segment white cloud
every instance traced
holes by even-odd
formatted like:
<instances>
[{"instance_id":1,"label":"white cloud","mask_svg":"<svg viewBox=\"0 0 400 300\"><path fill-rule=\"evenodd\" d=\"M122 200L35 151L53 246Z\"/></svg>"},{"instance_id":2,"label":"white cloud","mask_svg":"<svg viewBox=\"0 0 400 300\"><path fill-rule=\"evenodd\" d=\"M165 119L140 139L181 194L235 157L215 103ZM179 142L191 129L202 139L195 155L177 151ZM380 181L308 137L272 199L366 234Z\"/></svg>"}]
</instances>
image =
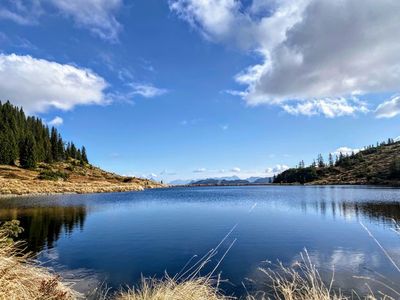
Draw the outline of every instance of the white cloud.
<instances>
[{"instance_id":1,"label":"white cloud","mask_svg":"<svg viewBox=\"0 0 400 300\"><path fill-rule=\"evenodd\" d=\"M231 172L236 173L242 172L240 171L242 170L238 167L235 167L231 169Z\"/></svg>"},{"instance_id":2,"label":"white cloud","mask_svg":"<svg viewBox=\"0 0 400 300\"><path fill-rule=\"evenodd\" d=\"M61 117L57 116L49 122L48 123L49 125L54 126L59 126L63 124L63 119Z\"/></svg>"},{"instance_id":3,"label":"white cloud","mask_svg":"<svg viewBox=\"0 0 400 300\"><path fill-rule=\"evenodd\" d=\"M83 1L79 0L34 0L30 1L12 0L4 0L7 4L0 8L0 19L12 21L20 25L33 25L38 23L40 16L45 13L44 9L48 3L64 16L70 18L79 26L88 29L94 34L104 39L114 42L118 40L118 35L122 28L121 24L117 21L116 16L123 4L123 0L87 0Z\"/></svg>"},{"instance_id":4,"label":"white cloud","mask_svg":"<svg viewBox=\"0 0 400 300\"><path fill-rule=\"evenodd\" d=\"M282 164L278 164L273 167L270 167L265 170L266 173L271 176L275 174L280 173L290 168L289 167L289 166Z\"/></svg>"},{"instance_id":5,"label":"white cloud","mask_svg":"<svg viewBox=\"0 0 400 300\"><path fill-rule=\"evenodd\" d=\"M305 115L309 116L318 115L322 115L328 118L332 118L342 116L353 115L357 112L361 112L365 113L369 111L365 103L359 101L355 99L351 99L341 98L335 99L325 98L327 99L310 100L297 102L294 104L285 104L281 107L290 114L297 115Z\"/></svg>"},{"instance_id":6,"label":"white cloud","mask_svg":"<svg viewBox=\"0 0 400 300\"><path fill-rule=\"evenodd\" d=\"M362 149L346 147L344 146L345 147L340 147L333 152L332 154L339 156L340 154L345 155L351 155L353 153L357 153L362 150Z\"/></svg>"},{"instance_id":7,"label":"white cloud","mask_svg":"<svg viewBox=\"0 0 400 300\"><path fill-rule=\"evenodd\" d=\"M43 112L51 108L55 108L63 110L69 110L77 105L98 104L103 104L107 103L104 90L107 86L106 80L90 70L66 64L61 64L42 59L37 59L30 56L21 56L14 54L6 55L0 53L0 87L2 100L9 100L16 105L21 106L29 113Z\"/></svg>"},{"instance_id":8,"label":"white cloud","mask_svg":"<svg viewBox=\"0 0 400 300\"><path fill-rule=\"evenodd\" d=\"M35 0L27 2L24 2L20 0L4 0L0 8L0 19L7 20L14 22L20 25L33 25L37 23L37 18L41 15L42 11L41 9L40 0Z\"/></svg>"},{"instance_id":9,"label":"white cloud","mask_svg":"<svg viewBox=\"0 0 400 300\"><path fill-rule=\"evenodd\" d=\"M400 114L400 96L395 96L389 100L382 103L376 108L375 113L375 114L377 118L391 118L396 116Z\"/></svg>"},{"instance_id":10,"label":"white cloud","mask_svg":"<svg viewBox=\"0 0 400 300\"><path fill-rule=\"evenodd\" d=\"M178 14L181 18L185 20L195 28L199 30L204 37L211 40L223 41L234 40L239 43L243 43L243 41L247 39L244 31L247 31L248 26L246 17L241 18L238 12L241 4L235 0L182 0L169 0L170 9ZM235 31L231 31L234 26Z\"/></svg>"},{"instance_id":11,"label":"white cloud","mask_svg":"<svg viewBox=\"0 0 400 300\"><path fill-rule=\"evenodd\" d=\"M81 26L88 29L101 38L113 41L118 40L118 34L122 27L120 23L116 19L115 15L122 5L124 1L120 0L87 0L83 1L79 0L48 0L65 15L72 18L78 26Z\"/></svg>"},{"instance_id":12,"label":"white cloud","mask_svg":"<svg viewBox=\"0 0 400 300\"><path fill-rule=\"evenodd\" d=\"M205 168L199 168L192 171L195 173L203 173L207 171L207 169Z\"/></svg>"},{"instance_id":13,"label":"white cloud","mask_svg":"<svg viewBox=\"0 0 400 300\"><path fill-rule=\"evenodd\" d=\"M400 40L396 38L400 24L400 2L396 0L346 0L342 1L314 0L254 0L250 6L238 0L170 0L170 8L213 41L231 43L233 37L239 39L239 44L246 46L260 54L261 63L250 66L236 76L237 82L246 86L242 94L236 91L249 105L268 104L281 106L288 105L294 100L307 102L302 106L287 106L285 110L300 112L306 109L314 114L319 113L329 117L353 114L349 112L366 111L362 104L344 104L332 103L332 99L350 99L354 96L380 92L397 92L400 88Z\"/></svg>"},{"instance_id":14,"label":"white cloud","mask_svg":"<svg viewBox=\"0 0 400 300\"><path fill-rule=\"evenodd\" d=\"M150 84L134 83L133 83L129 85L132 89L131 95L138 95L142 96L146 98L150 98L163 95L164 94L168 92L168 90L160 88L158 88Z\"/></svg>"}]
</instances>

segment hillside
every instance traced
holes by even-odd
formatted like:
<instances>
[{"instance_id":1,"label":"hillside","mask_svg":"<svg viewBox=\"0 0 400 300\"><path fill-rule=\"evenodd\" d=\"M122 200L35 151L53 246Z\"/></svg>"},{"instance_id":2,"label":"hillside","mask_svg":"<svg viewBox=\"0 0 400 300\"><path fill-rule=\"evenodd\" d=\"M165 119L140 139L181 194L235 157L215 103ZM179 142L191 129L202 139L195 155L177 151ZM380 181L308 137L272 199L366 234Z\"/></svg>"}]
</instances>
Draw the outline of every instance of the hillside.
<instances>
[{"instance_id":1,"label":"hillside","mask_svg":"<svg viewBox=\"0 0 400 300\"><path fill-rule=\"evenodd\" d=\"M388 142L384 142L374 146L369 146L357 153L348 156L340 155L334 164L331 159L330 163L326 164L322 161L315 163L310 166L289 169L276 176L274 183L326 184L374 184L400 186L400 142L395 142L389 138Z\"/></svg>"},{"instance_id":2,"label":"hillside","mask_svg":"<svg viewBox=\"0 0 400 300\"><path fill-rule=\"evenodd\" d=\"M4 165L0 165L0 195L46 194L83 193L117 192L142 190L148 188L152 188L163 187L164 185L158 183L150 180L132 177L126 177L104 171L89 164L81 164L80 160L70 159L62 162L46 163L38 163L37 167L33 169L24 169L16 166Z\"/></svg>"}]
</instances>

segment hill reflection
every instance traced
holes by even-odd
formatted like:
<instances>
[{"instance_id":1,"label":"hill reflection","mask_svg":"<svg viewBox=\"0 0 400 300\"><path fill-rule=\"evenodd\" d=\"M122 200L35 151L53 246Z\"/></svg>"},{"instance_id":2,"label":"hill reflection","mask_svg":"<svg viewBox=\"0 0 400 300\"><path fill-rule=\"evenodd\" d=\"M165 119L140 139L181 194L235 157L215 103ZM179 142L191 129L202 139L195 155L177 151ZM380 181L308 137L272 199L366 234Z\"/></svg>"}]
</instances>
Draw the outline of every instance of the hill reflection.
<instances>
[{"instance_id":1,"label":"hill reflection","mask_svg":"<svg viewBox=\"0 0 400 300\"><path fill-rule=\"evenodd\" d=\"M86 206L72 206L66 207L58 206L56 207L17 208L2 210L0 210L0 220L4 221L7 220L16 219L20 221L24 231L19 238L27 242L27 251L39 252L45 248L52 248L55 242L59 239L61 234L70 234L77 229L82 230L83 228L86 217Z\"/></svg>"},{"instance_id":2,"label":"hill reflection","mask_svg":"<svg viewBox=\"0 0 400 300\"><path fill-rule=\"evenodd\" d=\"M389 202L371 201L350 202L345 201L341 202L331 201L323 201L305 202L301 202L301 208L304 213L310 210L310 209L324 216L330 215L334 218L351 218L355 217L358 218L362 217L367 219L372 222L377 222L383 224L393 223L393 220L400 223L400 202L394 201Z\"/></svg>"}]
</instances>

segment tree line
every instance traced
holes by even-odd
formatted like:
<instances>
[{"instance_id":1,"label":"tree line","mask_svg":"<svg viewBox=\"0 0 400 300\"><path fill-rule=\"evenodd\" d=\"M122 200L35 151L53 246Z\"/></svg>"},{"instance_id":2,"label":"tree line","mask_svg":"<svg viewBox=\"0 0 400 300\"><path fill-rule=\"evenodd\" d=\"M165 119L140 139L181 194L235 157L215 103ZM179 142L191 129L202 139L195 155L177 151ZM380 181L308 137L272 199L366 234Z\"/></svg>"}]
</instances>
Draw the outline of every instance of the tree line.
<instances>
[{"instance_id":1,"label":"tree line","mask_svg":"<svg viewBox=\"0 0 400 300\"><path fill-rule=\"evenodd\" d=\"M356 165L358 165L366 161L366 156L380 151L384 147L399 143L390 137L387 141L375 143L377 145L369 145L365 147L359 152L345 153L340 152L336 155L329 153L327 161L320 153L315 160L314 159L310 165L306 166L303 160L300 161L298 165L294 168L289 169L273 177L273 182L276 183L302 183L301 184L314 181L321 178L329 172L334 173L339 168L348 169ZM400 158L396 156L389 164L389 172L385 175L385 179L400 179Z\"/></svg>"},{"instance_id":2,"label":"tree line","mask_svg":"<svg viewBox=\"0 0 400 300\"><path fill-rule=\"evenodd\" d=\"M79 160L83 164L89 162L87 156L86 149L83 145L82 148L77 148L73 142L64 142L60 134L54 126L50 128L39 118L31 116L26 116L22 108L13 105L8 101L4 103L0 102L0 164L16 165L19 160L20 167L27 168L34 168L38 162L43 162L50 163L64 161L71 158Z\"/></svg>"}]
</instances>

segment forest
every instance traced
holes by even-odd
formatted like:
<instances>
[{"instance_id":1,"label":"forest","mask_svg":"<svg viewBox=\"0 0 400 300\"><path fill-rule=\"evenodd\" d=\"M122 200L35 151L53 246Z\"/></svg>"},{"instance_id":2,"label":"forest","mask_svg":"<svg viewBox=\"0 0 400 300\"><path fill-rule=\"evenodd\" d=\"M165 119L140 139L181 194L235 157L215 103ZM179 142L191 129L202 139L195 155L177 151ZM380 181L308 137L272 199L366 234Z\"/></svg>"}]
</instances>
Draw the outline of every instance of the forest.
<instances>
[{"instance_id":1,"label":"forest","mask_svg":"<svg viewBox=\"0 0 400 300\"><path fill-rule=\"evenodd\" d=\"M390 138L386 141L367 146L360 151L347 154L339 153L337 155L329 154L326 162L321 154L308 166L302 161L294 168L289 169L275 176L273 180L274 183L298 183L303 184L316 182L320 184L385 184L398 185L400 182L400 142Z\"/></svg>"},{"instance_id":2,"label":"forest","mask_svg":"<svg viewBox=\"0 0 400 300\"><path fill-rule=\"evenodd\" d=\"M4 103L0 102L0 164L20 166L28 169L35 168L38 163L43 162L47 163L58 162L70 159L76 159L82 164L89 163L85 147L77 148L73 142L65 142L61 135L55 127L49 128L40 118L32 116L26 116L22 108L13 105L8 101Z\"/></svg>"}]
</instances>

